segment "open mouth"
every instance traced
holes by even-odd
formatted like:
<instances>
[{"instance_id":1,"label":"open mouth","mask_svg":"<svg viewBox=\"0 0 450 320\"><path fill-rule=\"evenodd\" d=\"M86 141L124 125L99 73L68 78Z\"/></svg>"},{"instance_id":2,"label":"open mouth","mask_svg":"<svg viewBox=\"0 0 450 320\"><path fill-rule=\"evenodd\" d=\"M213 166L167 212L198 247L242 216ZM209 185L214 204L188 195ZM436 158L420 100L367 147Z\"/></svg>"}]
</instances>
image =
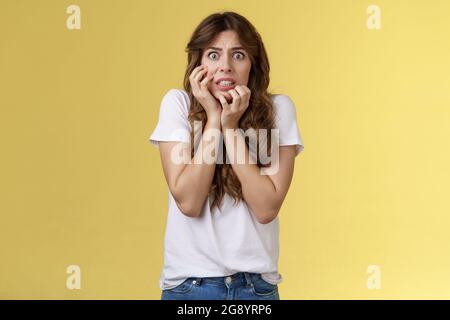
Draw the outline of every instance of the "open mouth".
<instances>
[{"instance_id":1,"label":"open mouth","mask_svg":"<svg viewBox=\"0 0 450 320\"><path fill-rule=\"evenodd\" d=\"M237 84L233 81L220 81L216 83L217 87L222 90L228 90L233 89L236 85Z\"/></svg>"}]
</instances>

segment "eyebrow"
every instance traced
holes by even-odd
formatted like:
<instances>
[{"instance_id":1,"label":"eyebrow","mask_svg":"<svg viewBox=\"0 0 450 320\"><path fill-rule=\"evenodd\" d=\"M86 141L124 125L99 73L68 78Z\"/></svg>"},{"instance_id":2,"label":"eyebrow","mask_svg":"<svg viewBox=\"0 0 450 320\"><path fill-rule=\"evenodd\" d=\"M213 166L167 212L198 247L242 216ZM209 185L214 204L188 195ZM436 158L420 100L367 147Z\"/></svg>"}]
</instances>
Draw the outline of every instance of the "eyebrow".
<instances>
[{"instance_id":1,"label":"eyebrow","mask_svg":"<svg viewBox=\"0 0 450 320\"><path fill-rule=\"evenodd\" d=\"M209 47L207 48L206 49L206 50L211 49L219 51L223 51L223 49L222 48L214 47ZM234 47L230 49L233 50L239 50L237 49L245 50L245 48L240 46L238 47Z\"/></svg>"}]
</instances>

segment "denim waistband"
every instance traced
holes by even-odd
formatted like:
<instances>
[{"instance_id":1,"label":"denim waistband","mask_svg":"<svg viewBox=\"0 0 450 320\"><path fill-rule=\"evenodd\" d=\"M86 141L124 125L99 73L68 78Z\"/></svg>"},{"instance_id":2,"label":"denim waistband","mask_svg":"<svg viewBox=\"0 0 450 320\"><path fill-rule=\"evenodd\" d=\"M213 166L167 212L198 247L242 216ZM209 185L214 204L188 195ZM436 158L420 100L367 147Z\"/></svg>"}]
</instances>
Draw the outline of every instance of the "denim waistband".
<instances>
[{"instance_id":1,"label":"denim waistband","mask_svg":"<svg viewBox=\"0 0 450 320\"><path fill-rule=\"evenodd\" d=\"M226 276L216 277L191 277L192 281L193 279L199 285L202 283L209 283L213 284L226 286L231 287L239 287L248 285L248 286L254 283L252 282L262 277L259 273L243 272L239 272L234 274Z\"/></svg>"}]
</instances>

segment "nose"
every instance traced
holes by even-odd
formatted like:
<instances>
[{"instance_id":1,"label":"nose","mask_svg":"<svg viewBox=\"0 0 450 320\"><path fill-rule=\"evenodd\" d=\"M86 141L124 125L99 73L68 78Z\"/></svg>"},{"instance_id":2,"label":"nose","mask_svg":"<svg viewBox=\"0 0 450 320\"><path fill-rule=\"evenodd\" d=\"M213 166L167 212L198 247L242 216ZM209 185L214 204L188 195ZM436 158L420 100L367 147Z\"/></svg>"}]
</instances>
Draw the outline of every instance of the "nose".
<instances>
[{"instance_id":1,"label":"nose","mask_svg":"<svg viewBox=\"0 0 450 320\"><path fill-rule=\"evenodd\" d=\"M224 55L224 57L221 62L219 69L222 72L231 72L232 70L232 68L229 59L228 55Z\"/></svg>"}]
</instances>

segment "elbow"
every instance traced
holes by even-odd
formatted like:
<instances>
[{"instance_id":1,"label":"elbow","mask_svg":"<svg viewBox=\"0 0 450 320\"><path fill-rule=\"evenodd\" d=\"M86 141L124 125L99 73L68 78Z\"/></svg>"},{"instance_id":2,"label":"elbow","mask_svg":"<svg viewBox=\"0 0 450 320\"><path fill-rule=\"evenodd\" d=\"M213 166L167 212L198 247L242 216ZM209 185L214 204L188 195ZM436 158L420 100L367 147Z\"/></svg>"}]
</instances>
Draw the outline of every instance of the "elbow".
<instances>
[{"instance_id":1,"label":"elbow","mask_svg":"<svg viewBox=\"0 0 450 320\"><path fill-rule=\"evenodd\" d=\"M275 210L272 210L265 214L259 216L258 219L257 219L260 224L267 224L271 222L277 217L279 210L279 209Z\"/></svg>"},{"instance_id":2,"label":"elbow","mask_svg":"<svg viewBox=\"0 0 450 320\"><path fill-rule=\"evenodd\" d=\"M192 197L182 197L182 195L173 188L172 195L178 208L181 213L188 217L190 217L194 218L200 216L201 212L201 208L197 205Z\"/></svg>"},{"instance_id":3,"label":"elbow","mask_svg":"<svg viewBox=\"0 0 450 320\"><path fill-rule=\"evenodd\" d=\"M258 206L254 206L248 205L251 210L258 223L263 224L268 224L270 223L277 217L281 207L281 203L275 202L277 203L266 203L262 206L260 202Z\"/></svg>"},{"instance_id":4,"label":"elbow","mask_svg":"<svg viewBox=\"0 0 450 320\"><path fill-rule=\"evenodd\" d=\"M255 208L254 212L259 223L262 224L268 224L275 220L278 215L280 210L283 203L283 199L282 199L276 194L271 194L270 196L266 197L266 201L262 202L260 201Z\"/></svg>"},{"instance_id":5,"label":"elbow","mask_svg":"<svg viewBox=\"0 0 450 320\"><path fill-rule=\"evenodd\" d=\"M188 202L178 202L176 199L175 201L179 209L185 216L193 218L198 217L199 217L201 212L201 208L199 208L192 203Z\"/></svg>"},{"instance_id":6,"label":"elbow","mask_svg":"<svg viewBox=\"0 0 450 320\"><path fill-rule=\"evenodd\" d=\"M258 222L261 224L268 224L273 221L276 217L276 216L272 217L267 217L258 219Z\"/></svg>"}]
</instances>

